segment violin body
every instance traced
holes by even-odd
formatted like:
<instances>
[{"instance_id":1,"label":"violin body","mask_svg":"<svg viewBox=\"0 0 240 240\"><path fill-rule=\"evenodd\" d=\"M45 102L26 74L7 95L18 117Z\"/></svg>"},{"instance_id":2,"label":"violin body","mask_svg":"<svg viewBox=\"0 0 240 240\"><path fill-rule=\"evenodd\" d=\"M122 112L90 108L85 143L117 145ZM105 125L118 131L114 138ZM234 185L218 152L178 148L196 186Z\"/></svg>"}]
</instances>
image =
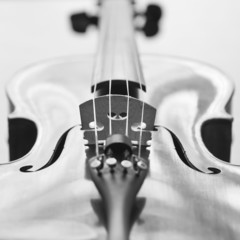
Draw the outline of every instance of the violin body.
<instances>
[{"instance_id":1,"label":"violin body","mask_svg":"<svg viewBox=\"0 0 240 240\"><path fill-rule=\"evenodd\" d=\"M149 149L149 171L137 195L128 228L130 228L129 239L238 239L239 233L240 215L240 171L239 167L228 163L229 157L230 140L225 140L230 135L232 118L229 114L229 104L233 91L233 84L220 72L203 64L175 58L154 56L142 56L143 71L147 85L146 101L157 109L156 128L152 133L151 145ZM9 116L9 120L16 132L20 131L17 125L19 121L31 122L31 130L26 131L34 132L31 142L27 144L28 152L23 155L21 149L12 153L20 158L0 166L0 186L1 190L0 207L0 239L106 239L108 230L100 194L93 182L86 167L86 149L79 118L79 104L91 99L90 85L91 71L94 61L93 55L59 59L41 63L22 71L8 84L7 91L13 110ZM14 144L24 145L25 138Z\"/></svg>"}]
</instances>

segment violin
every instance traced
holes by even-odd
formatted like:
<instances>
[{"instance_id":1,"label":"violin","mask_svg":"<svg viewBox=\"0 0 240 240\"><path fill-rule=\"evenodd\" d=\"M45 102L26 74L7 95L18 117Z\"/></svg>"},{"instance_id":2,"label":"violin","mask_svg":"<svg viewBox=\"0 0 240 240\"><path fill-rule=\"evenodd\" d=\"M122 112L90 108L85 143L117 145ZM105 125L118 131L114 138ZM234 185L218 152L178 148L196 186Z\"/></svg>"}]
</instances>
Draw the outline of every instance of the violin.
<instances>
[{"instance_id":1,"label":"violin","mask_svg":"<svg viewBox=\"0 0 240 240\"><path fill-rule=\"evenodd\" d=\"M81 56L55 59L37 64L21 72L7 84L7 93L11 108L9 116L9 140L11 161L0 166L0 187L1 191L0 204L0 239L106 239L110 240L147 239L219 239L238 239L240 220L240 168L230 164L231 131L232 117L230 113L230 106L233 89L233 83L217 70L201 63L182 59L158 56L139 56L134 36L133 17L133 3L129 0L101 0L100 5L100 37L96 56Z\"/></svg>"}]
</instances>

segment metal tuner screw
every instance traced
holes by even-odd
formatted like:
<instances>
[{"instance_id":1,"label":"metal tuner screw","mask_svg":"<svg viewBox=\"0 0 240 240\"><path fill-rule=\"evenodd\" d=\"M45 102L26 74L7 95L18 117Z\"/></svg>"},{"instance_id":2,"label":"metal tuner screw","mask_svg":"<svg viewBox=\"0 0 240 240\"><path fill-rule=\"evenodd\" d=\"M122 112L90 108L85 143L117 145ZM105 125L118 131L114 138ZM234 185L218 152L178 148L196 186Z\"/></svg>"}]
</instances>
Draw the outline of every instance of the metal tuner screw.
<instances>
[{"instance_id":1,"label":"metal tuner screw","mask_svg":"<svg viewBox=\"0 0 240 240\"><path fill-rule=\"evenodd\" d=\"M100 171L103 167L103 162L102 158L96 158L92 160L90 164L90 166L92 169L96 169L99 175L101 174L101 171Z\"/></svg>"},{"instance_id":2,"label":"metal tuner screw","mask_svg":"<svg viewBox=\"0 0 240 240\"><path fill-rule=\"evenodd\" d=\"M140 175L141 172L148 169L148 167L146 163L143 161L141 160L137 162L137 170L136 174L139 175Z\"/></svg>"},{"instance_id":3,"label":"metal tuner screw","mask_svg":"<svg viewBox=\"0 0 240 240\"><path fill-rule=\"evenodd\" d=\"M117 159L112 157L110 157L106 159L106 164L108 165L112 172L113 172L115 167L116 167L117 163Z\"/></svg>"},{"instance_id":4,"label":"metal tuner screw","mask_svg":"<svg viewBox=\"0 0 240 240\"><path fill-rule=\"evenodd\" d=\"M123 160L122 162L121 160L121 165L123 168L125 173L126 172L127 172L128 169L132 167L132 165L133 165L131 161L127 160Z\"/></svg>"}]
</instances>

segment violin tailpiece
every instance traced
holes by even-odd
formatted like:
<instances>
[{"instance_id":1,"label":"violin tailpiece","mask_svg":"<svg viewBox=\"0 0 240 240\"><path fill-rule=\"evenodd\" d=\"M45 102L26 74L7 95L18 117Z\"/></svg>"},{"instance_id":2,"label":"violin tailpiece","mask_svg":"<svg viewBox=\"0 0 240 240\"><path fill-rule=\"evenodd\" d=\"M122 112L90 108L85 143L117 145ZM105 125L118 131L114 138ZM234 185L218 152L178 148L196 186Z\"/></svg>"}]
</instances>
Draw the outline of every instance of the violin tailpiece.
<instances>
[{"instance_id":1,"label":"violin tailpiece","mask_svg":"<svg viewBox=\"0 0 240 240\"><path fill-rule=\"evenodd\" d=\"M108 232L108 239L117 239L125 240L129 239L129 235L132 224L133 212L137 194L146 178L149 166L149 161L146 159L133 154L132 147L130 139L123 135L119 134L114 134L107 139L104 153L87 160L87 165L91 178L99 192L100 195L103 201L106 219L106 228Z\"/></svg>"}]
</instances>

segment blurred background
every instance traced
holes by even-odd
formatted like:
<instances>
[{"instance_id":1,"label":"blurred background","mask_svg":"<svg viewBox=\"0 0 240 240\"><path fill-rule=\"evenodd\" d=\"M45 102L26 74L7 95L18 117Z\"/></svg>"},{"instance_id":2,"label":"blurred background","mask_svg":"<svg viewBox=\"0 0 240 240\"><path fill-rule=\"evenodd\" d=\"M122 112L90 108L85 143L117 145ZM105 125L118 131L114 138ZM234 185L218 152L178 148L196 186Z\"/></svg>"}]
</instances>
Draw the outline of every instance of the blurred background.
<instances>
[{"instance_id":1,"label":"blurred background","mask_svg":"<svg viewBox=\"0 0 240 240\"><path fill-rule=\"evenodd\" d=\"M157 3L163 8L163 17L161 23L161 31L157 36L150 39L145 37L142 33L137 33L137 43L141 54L149 53L179 56L201 61L217 67L232 79L236 86L235 94L233 100L233 104L232 113L234 117L233 132L232 163L240 164L240 108L238 104L240 100L240 68L239 64L240 58L240 4L239 0L159 0L153 1L141 0L137 0L136 8L140 11L144 10L146 5L150 3ZM7 123L8 105L4 87L7 81L19 70L31 64L51 58L71 55L88 54L94 54L97 44L97 39L98 33L94 27L90 27L85 35L77 34L72 30L69 18L71 14L82 11L88 11L91 15L97 12L96 0L0 0L0 107L1 111L0 118L0 125L1 129L0 140L0 146L1 158L7 159L8 153L7 143L8 137Z\"/></svg>"}]
</instances>

